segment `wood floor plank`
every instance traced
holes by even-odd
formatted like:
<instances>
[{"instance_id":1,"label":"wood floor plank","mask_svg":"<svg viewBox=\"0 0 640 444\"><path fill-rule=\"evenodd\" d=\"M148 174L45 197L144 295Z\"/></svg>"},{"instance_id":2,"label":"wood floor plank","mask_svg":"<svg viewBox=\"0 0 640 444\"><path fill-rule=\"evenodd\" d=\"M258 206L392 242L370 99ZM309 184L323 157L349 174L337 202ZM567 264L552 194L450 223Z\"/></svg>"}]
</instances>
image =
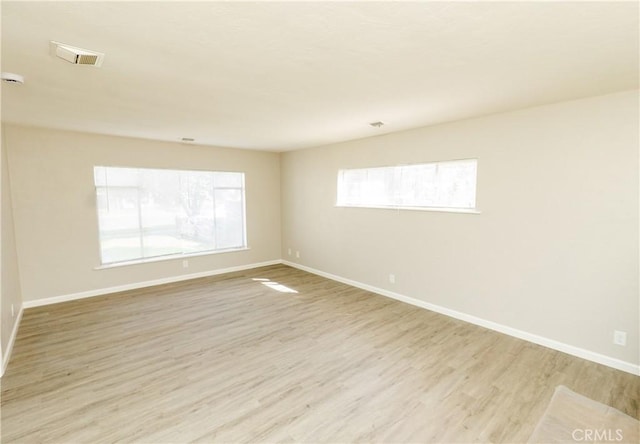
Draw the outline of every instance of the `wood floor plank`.
<instances>
[{"instance_id":1,"label":"wood floor plank","mask_svg":"<svg viewBox=\"0 0 640 444\"><path fill-rule=\"evenodd\" d=\"M1 382L1 442L101 443L162 442L523 442L527 440L559 383L639 419L640 378L285 266L278 265L25 310L9 367Z\"/></svg>"}]
</instances>

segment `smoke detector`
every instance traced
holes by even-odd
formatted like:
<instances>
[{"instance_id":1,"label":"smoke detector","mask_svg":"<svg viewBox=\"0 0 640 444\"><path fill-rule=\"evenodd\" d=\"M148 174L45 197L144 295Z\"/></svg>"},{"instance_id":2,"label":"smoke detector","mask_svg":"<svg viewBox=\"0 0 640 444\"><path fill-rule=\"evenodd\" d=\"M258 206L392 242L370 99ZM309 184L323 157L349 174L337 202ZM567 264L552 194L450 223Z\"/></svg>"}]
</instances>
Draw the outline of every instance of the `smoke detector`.
<instances>
[{"instance_id":1,"label":"smoke detector","mask_svg":"<svg viewBox=\"0 0 640 444\"><path fill-rule=\"evenodd\" d=\"M76 65L85 65L97 67L101 67L105 54L94 51L76 47L58 42L54 41L50 41L50 54Z\"/></svg>"},{"instance_id":2,"label":"smoke detector","mask_svg":"<svg viewBox=\"0 0 640 444\"><path fill-rule=\"evenodd\" d=\"M2 72L1 74L1 78L3 82L20 84L24 84L24 77L18 74L6 72Z\"/></svg>"}]
</instances>

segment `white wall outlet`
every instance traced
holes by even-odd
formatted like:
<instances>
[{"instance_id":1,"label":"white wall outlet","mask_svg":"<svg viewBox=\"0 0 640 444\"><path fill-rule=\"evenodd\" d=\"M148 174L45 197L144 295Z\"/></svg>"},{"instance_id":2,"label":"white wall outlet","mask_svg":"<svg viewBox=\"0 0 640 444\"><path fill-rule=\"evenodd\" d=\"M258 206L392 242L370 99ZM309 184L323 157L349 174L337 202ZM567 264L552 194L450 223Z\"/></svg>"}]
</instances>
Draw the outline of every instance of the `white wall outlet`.
<instances>
[{"instance_id":1,"label":"white wall outlet","mask_svg":"<svg viewBox=\"0 0 640 444\"><path fill-rule=\"evenodd\" d=\"M627 334L626 332L622 331L616 331L618 330L614 331L613 343L617 345L626 346Z\"/></svg>"},{"instance_id":2,"label":"white wall outlet","mask_svg":"<svg viewBox=\"0 0 640 444\"><path fill-rule=\"evenodd\" d=\"M395 275L393 274L389 274L389 283L394 284L395 282Z\"/></svg>"},{"instance_id":3,"label":"white wall outlet","mask_svg":"<svg viewBox=\"0 0 640 444\"><path fill-rule=\"evenodd\" d=\"M298 251L296 251L296 258L300 258L300 252Z\"/></svg>"},{"instance_id":4,"label":"white wall outlet","mask_svg":"<svg viewBox=\"0 0 640 444\"><path fill-rule=\"evenodd\" d=\"M288 255L291 256L292 254L292 249L290 248L288 248Z\"/></svg>"},{"instance_id":5,"label":"white wall outlet","mask_svg":"<svg viewBox=\"0 0 640 444\"><path fill-rule=\"evenodd\" d=\"M15 316L14 311L14 304L11 304L11 316L13 317Z\"/></svg>"},{"instance_id":6,"label":"white wall outlet","mask_svg":"<svg viewBox=\"0 0 640 444\"><path fill-rule=\"evenodd\" d=\"M183 268L187 268L189 267L189 263L188 260L183 260L182 263Z\"/></svg>"}]
</instances>

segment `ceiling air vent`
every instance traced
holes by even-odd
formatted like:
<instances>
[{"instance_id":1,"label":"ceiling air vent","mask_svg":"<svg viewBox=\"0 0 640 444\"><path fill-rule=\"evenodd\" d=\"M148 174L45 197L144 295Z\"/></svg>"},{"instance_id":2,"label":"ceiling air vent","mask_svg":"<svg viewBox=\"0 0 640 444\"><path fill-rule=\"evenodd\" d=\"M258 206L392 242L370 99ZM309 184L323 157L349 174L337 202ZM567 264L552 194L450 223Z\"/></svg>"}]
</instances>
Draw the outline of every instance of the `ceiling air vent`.
<instances>
[{"instance_id":1,"label":"ceiling air vent","mask_svg":"<svg viewBox=\"0 0 640 444\"><path fill-rule=\"evenodd\" d=\"M86 65L98 67L102 65L104 54L102 53L76 47L58 42L52 41L50 43L50 48L51 54L73 64L80 65Z\"/></svg>"},{"instance_id":2,"label":"ceiling air vent","mask_svg":"<svg viewBox=\"0 0 640 444\"><path fill-rule=\"evenodd\" d=\"M18 74L6 72L2 72L1 74L1 78L3 82L20 84L24 84L24 77Z\"/></svg>"}]
</instances>

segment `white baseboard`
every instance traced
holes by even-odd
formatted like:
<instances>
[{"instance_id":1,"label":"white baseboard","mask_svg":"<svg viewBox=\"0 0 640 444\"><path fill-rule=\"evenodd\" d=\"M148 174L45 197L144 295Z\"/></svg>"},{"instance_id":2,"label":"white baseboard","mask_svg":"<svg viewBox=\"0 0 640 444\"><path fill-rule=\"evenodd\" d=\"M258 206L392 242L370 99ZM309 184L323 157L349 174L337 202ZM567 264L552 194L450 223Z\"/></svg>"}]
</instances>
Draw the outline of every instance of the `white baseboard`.
<instances>
[{"instance_id":1,"label":"white baseboard","mask_svg":"<svg viewBox=\"0 0 640 444\"><path fill-rule=\"evenodd\" d=\"M12 351L16 338L17 334L24 310L24 306L20 308L20 309L12 330L7 347L7 349L3 351L2 358L0 373L1 378L4 374L6 369L9 362Z\"/></svg>"},{"instance_id":2,"label":"white baseboard","mask_svg":"<svg viewBox=\"0 0 640 444\"><path fill-rule=\"evenodd\" d=\"M288 261L282 260L283 264L336 281L416 306L502 333L575 356L636 375L640 375L640 365L634 364L551 339L490 321L471 315L400 294L339 276L328 273L309 267Z\"/></svg>"},{"instance_id":3,"label":"white baseboard","mask_svg":"<svg viewBox=\"0 0 640 444\"><path fill-rule=\"evenodd\" d=\"M29 308L59 303L119 292L182 281L198 278L211 276L233 272L240 271L272 265L281 264L281 259L238 266L196 273L175 276L153 280L87 291L39 299L24 301L23 308Z\"/></svg>"}]
</instances>

